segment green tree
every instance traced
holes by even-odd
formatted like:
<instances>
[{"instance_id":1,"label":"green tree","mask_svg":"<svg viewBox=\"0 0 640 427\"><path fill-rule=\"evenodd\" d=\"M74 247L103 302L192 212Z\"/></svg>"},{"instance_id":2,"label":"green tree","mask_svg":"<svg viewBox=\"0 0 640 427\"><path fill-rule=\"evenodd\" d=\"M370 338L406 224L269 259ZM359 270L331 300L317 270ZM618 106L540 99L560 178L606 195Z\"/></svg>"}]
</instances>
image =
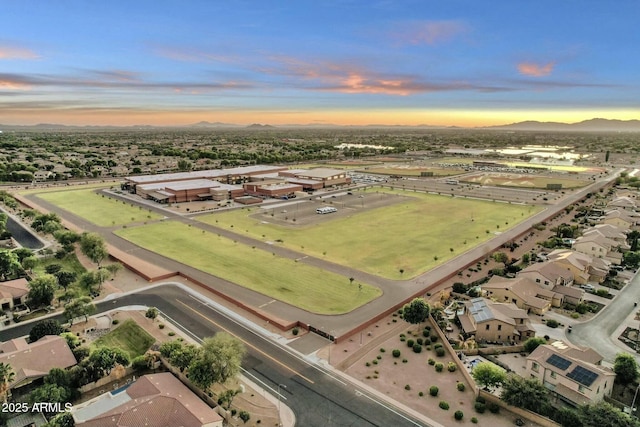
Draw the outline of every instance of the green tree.
<instances>
[{"instance_id":1,"label":"green tree","mask_svg":"<svg viewBox=\"0 0 640 427\"><path fill-rule=\"evenodd\" d=\"M4 250L0 250L0 276L3 281L17 276L21 272L22 268L17 254L12 251L3 249Z\"/></svg>"},{"instance_id":2,"label":"green tree","mask_svg":"<svg viewBox=\"0 0 640 427\"><path fill-rule=\"evenodd\" d=\"M250 420L250 416L249 412L243 410L239 412L238 416L245 424Z\"/></svg>"},{"instance_id":3,"label":"green tree","mask_svg":"<svg viewBox=\"0 0 640 427\"><path fill-rule=\"evenodd\" d=\"M75 427L75 421L71 412L63 412L56 415L52 418L49 421L46 425L46 427Z\"/></svg>"},{"instance_id":4,"label":"green tree","mask_svg":"<svg viewBox=\"0 0 640 427\"><path fill-rule=\"evenodd\" d=\"M71 376L68 370L58 368L52 368L49 372L44 378L44 384L52 384L63 387L70 388L71 386Z\"/></svg>"},{"instance_id":5,"label":"green tree","mask_svg":"<svg viewBox=\"0 0 640 427\"><path fill-rule=\"evenodd\" d=\"M23 269L30 272L37 266L39 262L38 258L34 256L30 256L23 259L21 263L22 269Z\"/></svg>"},{"instance_id":6,"label":"green tree","mask_svg":"<svg viewBox=\"0 0 640 427\"><path fill-rule=\"evenodd\" d=\"M33 308L35 307L46 306L50 305L54 297L57 284L57 280L53 275L45 274L34 279L28 283L29 291L27 297L28 305Z\"/></svg>"},{"instance_id":7,"label":"green tree","mask_svg":"<svg viewBox=\"0 0 640 427\"><path fill-rule=\"evenodd\" d=\"M45 384L30 392L29 399L30 404L43 402L54 403L59 403L63 404L69 402L72 396L72 394L69 388L53 384ZM47 415L51 416L54 412L48 412Z\"/></svg>"},{"instance_id":8,"label":"green tree","mask_svg":"<svg viewBox=\"0 0 640 427\"><path fill-rule=\"evenodd\" d=\"M242 359L246 351L242 342L228 334L224 333L217 333L214 337L204 339L202 346L202 350L198 358L192 362L189 368L189 378L197 385L205 391L214 383L224 383L229 379L236 376L239 372Z\"/></svg>"},{"instance_id":9,"label":"green tree","mask_svg":"<svg viewBox=\"0 0 640 427\"><path fill-rule=\"evenodd\" d=\"M229 410L231 407L234 397L241 393L243 391L240 389L228 389L218 394L218 402L224 409Z\"/></svg>"},{"instance_id":10,"label":"green tree","mask_svg":"<svg viewBox=\"0 0 640 427\"><path fill-rule=\"evenodd\" d=\"M110 273L112 280L116 276L118 272L120 272L123 268L122 264L118 263L113 263L106 266L105 265L105 269Z\"/></svg>"},{"instance_id":11,"label":"green tree","mask_svg":"<svg viewBox=\"0 0 640 427\"><path fill-rule=\"evenodd\" d=\"M166 358L171 358L172 354L176 351L181 349L183 345L180 341L176 340L167 342L161 344L159 350L161 355Z\"/></svg>"},{"instance_id":12,"label":"green tree","mask_svg":"<svg viewBox=\"0 0 640 427\"><path fill-rule=\"evenodd\" d=\"M188 368L200 355L201 349L191 344L184 344L179 348L174 350L171 354L169 360L172 365L180 369L181 372Z\"/></svg>"},{"instance_id":13,"label":"green tree","mask_svg":"<svg viewBox=\"0 0 640 427\"><path fill-rule=\"evenodd\" d=\"M488 362L480 362L473 368L472 375L475 381L484 388L489 390L505 382L506 378L506 374L504 370L495 364Z\"/></svg>"},{"instance_id":14,"label":"green tree","mask_svg":"<svg viewBox=\"0 0 640 427\"><path fill-rule=\"evenodd\" d=\"M117 365L128 366L130 362L128 354L120 348L102 347L92 352L86 361L86 368L93 374L93 378L98 379L110 374L112 369Z\"/></svg>"},{"instance_id":15,"label":"green tree","mask_svg":"<svg viewBox=\"0 0 640 427\"><path fill-rule=\"evenodd\" d=\"M75 272L62 270L62 271L57 272L54 276L55 276L58 282L59 286L60 286L66 290L68 286L75 282L77 275Z\"/></svg>"},{"instance_id":16,"label":"green tree","mask_svg":"<svg viewBox=\"0 0 640 427\"><path fill-rule=\"evenodd\" d=\"M74 319L78 317L85 316L85 322L88 321L88 316L95 313L96 309L95 305L91 303L91 298L87 297L83 297L72 300L65 307L63 315L72 325Z\"/></svg>"},{"instance_id":17,"label":"green tree","mask_svg":"<svg viewBox=\"0 0 640 427\"><path fill-rule=\"evenodd\" d=\"M638 427L640 424L637 419L632 418L610 404L605 402L601 402L594 405L584 405L579 408L580 419L583 427L600 427L604 426L611 427Z\"/></svg>"},{"instance_id":18,"label":"green tree","mask_svg":"<svg viewBox=\"0 0 640 427\"><path fill-rule=\"evenodd\" d=\"M9 389L9 384L14 380L15 374L11 366L7 363L0 363L0 401L5 402L7 397L7 392Z\"/></svg>"},{"instance_id":19,"label":"green tree","mask_svg":"<svg viewBox=\"0 0 640 427\"><path fill-rule=\"evenodd\" d=\"M504 264L505 268L508 265L509 261L509 257L506 253L502 252L497 252L492 255L493 260L495 261Z\"/></svg>"},{"instance_id":20,"label":"green tree","mask_svg":"<svg viewBox=\"0 0 640 427\"><path fill-rule=\"evenodd\" d=\"M530 410L540 414L546 414L548 410L549 400L549 395L548 390L544 387L540 381L534 378L525 379L516 375L509 375L502 385L501 399L510 405Z\"/></svg>"},{"instance_id":21,"label":"green tree","mask_svg":"<svg viewBox=\"0 0 640 427\"><path fill-rule=\"evenodd\" d=\"M80 238L80 246L81 252L100 267L100 263L108 256L106 245L102 237L96 233L83 232Z\"/></svg>"},{"instance_id":22,"label":"green tree","mask_svg":"<svg viewBox=\"0 0 640 427\"><path fill-rule=\"evenodd\" d=\"M623 260L622 264L626 266L634 269L639 267L640 265L640 251L628 251L623 254Z\"/></svg>"},{"instance_id":23,"label":"green tree","mask_svg":"<svg viewBox=\"0 0 640 427\"><path fill-rule=\"evenodd\" d=\"M145 316L153 321L156 319L159 313L158 309L155 307L149 307L146 312L145 315Z\"/></svg>"},{"instance_id":24,"label":"green tree","mask_svg":"<svg viewBox=\"0 0 640 427\"><path fill-rule=\"evenodd\" d=\"M524 344L524 351L528 353L530 353L534 351L538 346L542 344L546 344L546 340L544 338L540 337L532 337L528 339L527 339Z\"/></svg>"},{"instance_id":25,"label":"green tree","mask_svg":"<svg viewBox=\"0 0 640 427\"><path fill-rule=\"evenodd\" d=\"M65 331L58 321L51 319L38 321L29 332L29 341L34 342L47 335L59 335Z\"/></svg>"},{"instance_id":26,"label":"green tree","mask_svg":"<svg viewBox=\"0 0 640 427\"><path fill-rule=\"evenodd\" d=\"M415 298L409 303L405 304L402 310L404 320L412 324L418 324L424 322L428 318L430 311L430 307L424 298Z\"/></svg>"},{"instance_id":27,"label":"green tree","mask_svg":"<svg viewBox=\"0 0 640 427\"><path fill-rule=\"evenodd\" d=\"M626 353L618 353L616 356L613 369L616 374L615 381L619 383L624 385L632 383L638 376L638 365L635 359L635 357L630 354Z\"/></svg>"}]
</instances>

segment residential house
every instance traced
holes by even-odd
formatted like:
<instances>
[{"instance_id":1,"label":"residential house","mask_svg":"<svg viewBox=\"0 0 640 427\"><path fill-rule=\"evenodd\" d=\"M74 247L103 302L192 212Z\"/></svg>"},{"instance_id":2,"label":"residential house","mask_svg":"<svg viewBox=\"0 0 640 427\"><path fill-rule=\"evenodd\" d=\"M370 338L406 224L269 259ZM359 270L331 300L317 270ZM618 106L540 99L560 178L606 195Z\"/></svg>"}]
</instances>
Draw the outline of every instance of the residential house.
<instances>
[{"instance_id":1,"label":"residential house","mask_svg":"<svg viewBox=\"0 0 640 427\"><path fill-rule=\"evenodd\" d=\"M542 384L560 399L574 406L597 403L603 400L605 396L610 396L613 388L615 373L610 369L600 365L602 358L598 353L591 349L573 347L560 341L557 341L549 345L539 345L527 358L526 372L529 376L540 380Z\"/></svg>"},{"instance_id":2,"label":"residential house","mask_svg":"<svg viewBox=\"0 0 640 427\"><path fill-rule=\"evenodd\" d=\"M613 240L596 233L588 236L580 236L573 244L572 248L576 251L586 254L595 258L602 258L612 263L617 265L621 264L622 258L622 253L617 251L619 244Z\"/></svg>"},{"instance_id":3,"label":"residential house","mask_svg":"<svg viewBox=\"0 0 640 427\"><path fill-rule=\"evenodd\" d=\"M547 262L531 264L517 273L517 277L522 277L529 278L544 289L551 290L556 286L572 286L575 277L571 271L554 263Z\"/></svg>"},{"instance_id":4,"label":"residential house","mask_svg":"<svg viewBox=\"0 0 640 427\"><path fill-rule=\"evenodd\" d=\"M547 260L571 271L574 276L574 283L580 285L592 282L602 283L608 274L610 267L610 262L602 258L595 258L583 253L568 249L556 249L547 255Z\"/></svg>"},{"instance_id":5,"label":"residential house","mask_svg":"<svg viewBox=\"0 0 640 427\"><path fill-rule=\"evenodd\" d=\"M66 339L60 336L48 335L32 343L27 343L26 338L19 338L10 340L0 344L0 363L5 363L10 365L15 375L9 385L10 389L18 388L28 384L47 375L52 368L60 368L65 369L70 367L76 365L77 361L67 343Z\"/></svg>"},{"instance_id":6,"label":"residential house","mask_svg":"<svg viewBox=\"0 0 640 427\"><path fill-rule=\"evenodd\" d=\"M458 315L463 331L466 336L474 336L476 341L485 342L505 342L507 343L524 341L530 337L535 336L535 331L532 326L525 310L519 309L514 303L497 303L484 298L475 298L464 303L464 313Z\"/></svg>"},{"instance_id":7,"label":"residential house","mask_svg":"<svg viewBox=\"0 0 640 427\"><path fill-rule=\"evenodd\" d=\"M632 198L625 196L618 196L607 204L607 208L621 209L632 212L636 211L636 202Z\"/></svg>"},{"instance_id":8,"label":"residential house","mask_svg":"<svg viewBox=\"0 0 640 427\"><path fill-rule=\"evenodd\" d=\"M25 278L20 278L13 280L0 282L0 310L5 311L13 309L15 306L26 303L27 296L29 291L28 282Z\"/></svg>"},{"instance_id":9,"label":"residential house","mask_svg":"<svg viewBox=\"0 0 640 427\"><path fill-rule=\"evenodd\" d=\"M625 211L621 209L614 209L606 212L602 220L603 223L608 224L614 225L621 229L630 229L638 223L638 218Z\"/></svg>"},{"instance_id":10,"label":"residential house","mask_svg":"<svg viewBox=\"0 0 640 427\"><path fill-rule=\"evenodd\" d=\"M627 244L627 233L630 231L627 229L622 229L612 224L598 224L585 230L582 234L587 235L594 233L599 233L605 237L615 241L621 244Z\"/></svg>"},{"instance_id":11,"label":"residential house","mask_svg":"<svg viewBox=\"0 0 640 427\"><path fill-rule=\"evenodd\" d=\"M562 300L558 300L554 292L543 288L530 279L524 277L513 279L508 279L498 276L493 276L488 283L482 285L482 290L487 298L497 302L511 303L521 309L534 314L542 315L553 306L558 307L562 305Z\"/></svg>"},{"instance_id":12,"label":"residential house","mask_svg":"<svg viewBox=\"0 0 640 427\"><path fill-rule=\"evenodd\" d=\"M117 427L134 426L157 427L175 426L188 427L222 427L223 423L222 417L205 403L171 373L160 373L142 376L124 390L117 392L106 393L88 401L75 406L72 411L76 427L100 427L104 426Z\"/></svg>"}]
</instances>

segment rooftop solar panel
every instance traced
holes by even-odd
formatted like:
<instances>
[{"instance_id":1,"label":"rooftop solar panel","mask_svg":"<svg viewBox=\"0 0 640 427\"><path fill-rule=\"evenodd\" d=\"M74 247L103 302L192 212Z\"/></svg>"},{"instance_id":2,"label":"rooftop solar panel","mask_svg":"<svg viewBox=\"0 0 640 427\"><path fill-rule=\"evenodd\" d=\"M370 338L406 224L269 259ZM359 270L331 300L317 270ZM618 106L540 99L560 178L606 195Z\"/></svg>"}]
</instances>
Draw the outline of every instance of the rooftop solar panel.
<instances>
[{"instance_id":1,"label":"rooftop solar panel","mask_svg":"<svg viewBox=\"0 0 640 427\"><path fill-rule=\"evenodd\" d=\"M579 383L587 387L591 385L599 375L581 366L576 366L566 377L573 379Z\"/></svg>"},{"instance_id":2,"label":"rooftop solar panel","mask_svg":"<svg viewBox=\"0 0 640 427\"><path fill-rule=\"evenodd\" d=\"M545 361L551 365L556 367L564 371L565 370L570 366L572 362L558 355L554 354L553 354Z\"/></svg>"}]
</instances>

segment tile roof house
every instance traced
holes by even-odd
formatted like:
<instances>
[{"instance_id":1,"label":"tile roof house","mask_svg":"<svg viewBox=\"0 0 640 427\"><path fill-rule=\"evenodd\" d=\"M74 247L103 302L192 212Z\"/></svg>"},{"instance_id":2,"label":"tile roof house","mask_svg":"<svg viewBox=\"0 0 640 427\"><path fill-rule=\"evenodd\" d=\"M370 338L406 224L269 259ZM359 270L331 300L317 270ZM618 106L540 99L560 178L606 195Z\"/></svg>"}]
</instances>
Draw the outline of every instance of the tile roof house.
<instances>
[{"instance_id":1,"label":"tile roof house","mask_svg":"<svg viewBox=\"0 0 640 427\"><path fill-rule=\"evenodd\" d=\"M535 331L532 327L526 311L520 309L511 303L497 303L484 298L475 298L464 303L464 313L458 315L464 334L468 336L474 336L476 341L485 342L518 342L523 341L535 335Z\"/></svg>"},{"instance_id":2,"label":"tile roof house","mask_svg":"<svg viewBox=\"0 0 640 427\"><path fill-rule=\"evenodd\" d=\"M28 282L25 278L21 278L13 280L0 282L0 305L2 311L13 309L14 306L25 303L29 291Z\"/></svg>"},{"instance_id":3,"label":"tile roof house","mask_svg":"<svg viewBox=\"0 0 640 427\"><path fill-rule=\"evenodd\" d=\"M547 260L571 271L574 276L574 282L577 284L585 284L589 282L595 282L602 283L606 277L609 271L611 263L601 258L594 258L586 254L568 249L556 249L547 255Z\"/></svg>"},{"instance_id":4,"label":"tile roof house","mask_svg":"<svg viewBox=\"0 0 640 427\"><path fill-rule=\"evenodd\" d=\"M598 234L594 234L587 236L582 236L576 239L572 247L576 251L589 255L595 258L602 258L612 263L617 265L621 264L622 258L622 253L617 251L617 249L620 245L615 241Z\"/></svg>"},{"instance_id":5,"label":"tile roof house","mask_svg":"<svg viewBox=\"0 0 640 427\"><path fill-rule=\"evenodd\" d=\"M540 380L543 385L563 401L574 406L596 403L603 400L605 396L610 396L613 388L615 373L610 369L600 365L602 358L598 353L589 348L573 347L560 341L550 344L540 345L527 358L526 372L532 377Z\"/></svg>"},{"instance_id":6,"label":"tile roof house","mask_svg":"<svg viewBox=\"0 0 640 427\"><path fill-rule=\"evenodd\" d=\"M131 427L135 426L156 427L178 426L183 427L222 427L223 420L220 415L211 408L192 392L178 379L170 373L160 373L142 376L125 389L104 394L74 407L73 414L76 427Z\"/></svg>"},{"instance_id":7,"label":"tile roof house","mask_svg":"<svg viewBox=\"0 0 640 427\"><path fill-rule=\"evenodd\" d=\"M575 277L571 271L554 263L547 262L531 264L517 273L517 277L525 277L531 279L540 286L548 290L552 290L556 285L565 286L572 286Z\"/></svg>"},{"instance_id":8,"label":"tile roof house","mask_svg":"<svg viewBox=\"0 0 640 427\"><path fill-rule=\"evenodd\" d=\"M627 244L627 238L626 234L630 231L627 229L623 229L616 226L612 224L598 224L594 226L587 229L583 233L583 235L587 235L595 233L599 233L605 237L615 241L621 244Z\"/></svg>"},{"instance_id":9,"label":"tile roof house","mask_svg":"<svg viewBox=\"0 0 640 427\"><path fill-rule=\"evenodd\" d=\"M607 204L607 208L618 208L630 211L636 211L636 202L631 197L624 196L617 197Z\"/></svg>"},{"instance_id":10,"label":"tile roof house","mask_svg":"<svg viewBox=\"0 0 640 427\"><path fill-rule=\"evenodd\" d=\"M77 364L76 359L64 338L59 336L48 335L32 343L27 343L26 338L19 338L7 341L0 344L0 363L5 363L10 365L15 375L11 383L9 384L11 389L21 387L47 375L52 368L60 368L65 369Z\"/></svg>"},{"instance_id":11,"label":"tile roof house","mask_svg":"<svg viewBox=\"0 0 640 427\"><path fill-rule=\"evenodd\" d=\"M614 209L606 212L602 220L603 223L607 224L611 224L616 226L622 229L629 229L633 226L638 224L639 220L638 220L637 216L630 215L627 211L620 209Z\"/></svg>"},{"instance_id":12,"label":"tile roof house","mask_svg":"<svg viewBox=\"0 0 640 427\"><path fill-rule=\"evenodd\" d=\"M530 279L522 277L513 279L507 279L497 276L493 276L486 284L482 285L482 290L487 298L491 299L497 302L511 303L523 310L541 315L547 311L553 306L559 306L563 303L554 292L543 288Z\"/></svg>"}]
</instances>

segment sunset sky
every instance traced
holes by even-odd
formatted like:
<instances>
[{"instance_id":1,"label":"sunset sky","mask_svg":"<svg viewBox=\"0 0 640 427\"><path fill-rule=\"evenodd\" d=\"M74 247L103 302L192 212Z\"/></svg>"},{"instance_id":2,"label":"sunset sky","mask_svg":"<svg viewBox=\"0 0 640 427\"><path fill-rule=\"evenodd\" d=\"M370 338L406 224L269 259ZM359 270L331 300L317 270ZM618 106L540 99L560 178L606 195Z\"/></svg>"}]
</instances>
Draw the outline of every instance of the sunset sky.
<instances>
[{"instance_id":1,"label":"sunset sky","mask_svg":"<svg viewBox=\"0 0 640 427\"><path fill-rule=\"evenodd\" d=\"M24 1L2 1L0 33L0 124L59 123L73 125L184 125L202 121L244 124L379 124L484 126L528 120L574 122L592 118L640 119L640 4L637 0L595 1L590 0L490 1L464 0L432 1L428 0L244 1L119 1Z\"/></svg>"}]
</instances>

